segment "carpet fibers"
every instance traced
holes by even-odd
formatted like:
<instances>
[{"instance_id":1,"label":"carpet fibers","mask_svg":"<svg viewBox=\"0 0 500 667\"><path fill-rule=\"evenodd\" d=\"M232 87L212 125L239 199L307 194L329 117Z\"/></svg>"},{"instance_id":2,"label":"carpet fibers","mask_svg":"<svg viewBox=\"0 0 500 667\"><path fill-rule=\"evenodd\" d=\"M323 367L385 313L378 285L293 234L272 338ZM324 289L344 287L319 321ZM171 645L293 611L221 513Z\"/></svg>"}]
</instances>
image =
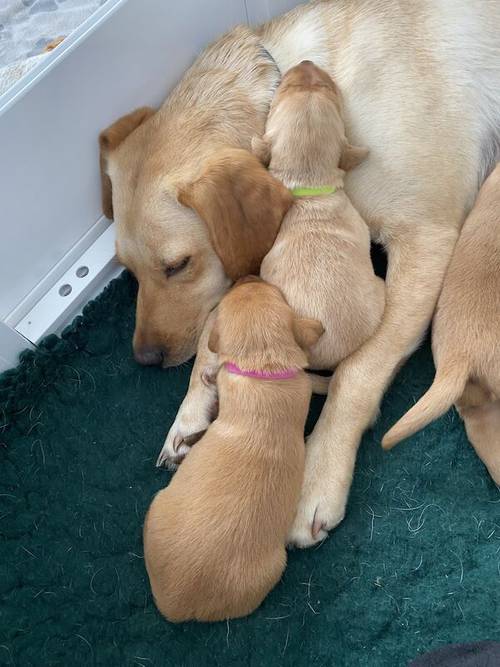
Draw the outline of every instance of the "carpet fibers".
<instances>
[{"instance_id":1,"label":"carpet fibers","mask_svg":"<svg viewBox=\"0 0 500 667\"><path fill-rule=\"evenodd\" d=\"M133 280L125 273L86 309L61 338L49 337L35 353L24 353L20 366L0 379L0 665L48 667L75 665L143 666L282 665L399 667L423 652L453 642L500 639L500 493L467 442L460 419L452 412L389 454L381 452L380 436L424 391L434 375L429 345L423 346L404 367L384 401L379 421L363 440L345 522L317 549L291 552L284 578L252 617L227 623L170 625L157 613L151 598L144 566L141 535L144 515L153 494L168 483L170 472L154 469L156 456L187 387L191 366L165 371L137 366L131 355L135 290ZM315 399L308 427L309 431L322 403Z\"/></svg>"}]
</instances>

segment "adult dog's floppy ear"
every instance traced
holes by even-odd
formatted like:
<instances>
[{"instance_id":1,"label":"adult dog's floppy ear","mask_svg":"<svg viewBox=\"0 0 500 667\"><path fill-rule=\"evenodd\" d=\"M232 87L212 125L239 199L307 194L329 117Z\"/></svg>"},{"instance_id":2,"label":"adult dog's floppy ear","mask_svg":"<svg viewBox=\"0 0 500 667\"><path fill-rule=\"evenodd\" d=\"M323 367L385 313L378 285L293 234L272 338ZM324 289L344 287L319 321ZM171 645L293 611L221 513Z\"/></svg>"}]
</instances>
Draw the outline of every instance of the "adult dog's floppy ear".
<instances>
[{"instance_id":1,"label":"adult dog's floppy ear","mask_svg":"<svg viewBox=\"0 0 500 667\"><path fill-rule=\"evenodd\" d=\"M179 188L178 199L181 204L193 208L207 225L211 242L222 263L227 274L233 281L250 273L258 273L262 259L272 247L282 220L292 203L293 199L288 189L268 172L254 155L244 149L225 149L209 161L200 177L192 183Z\"/></svg>"},{"instance_id":2,"label":"adult dog's floppy ear","mask_svg":"<svg viewBox=\"0 0 500 667\"><path fill-rule=\"evenodd\" d=\"M293 324L293 330L294 336L299 346L305 351L310 350L318 341L325 331L321 322L317 320L308 318L303 318L295 317Z\"/></svg>"},{"instance_id":3,"label":"adult dog's floppy ear","mask_svg":"<svg viewBox=\"0 0 500 667\"><path fill-rule=\"evenodd\" d=\"M369 154L369 148L353 146L348 143L344 148L341 155L339 166L342 170L347 171L351 170L360 164Z\"/></svg>"},{"instance_id":4,"label":"adult dog's floppy ear","mask_svg":"<svg viewBox=\"0 0 500 667\"><path fill-rule=\"evenodd\" d=\"M107 158L110 152L114 149L141 124L155 113L154 109L150 107L141 107L122 117L100 133L99 138L102 209L105 216L110 219L113 219L112 197L112 187L111 180L107 173Z\"/></svg>"}]
</instances>

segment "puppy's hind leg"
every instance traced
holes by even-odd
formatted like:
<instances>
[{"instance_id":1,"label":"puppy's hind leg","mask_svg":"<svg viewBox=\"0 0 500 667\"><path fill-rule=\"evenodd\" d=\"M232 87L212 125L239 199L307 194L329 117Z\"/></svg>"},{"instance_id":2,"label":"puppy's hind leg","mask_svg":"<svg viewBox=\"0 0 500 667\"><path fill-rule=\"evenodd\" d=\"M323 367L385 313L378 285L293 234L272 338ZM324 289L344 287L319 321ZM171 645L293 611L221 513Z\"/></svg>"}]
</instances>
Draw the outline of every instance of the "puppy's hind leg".
<instances>
[{"instance_id":1,"label":"puppy's hind leg","mask_svg":"<svg viewBox=\"0 0 500 667\"><path fill-rule=\"evenodd\" d=\"M307 374L311 381L312 389L312 393L318 395L327 395L330 383L332 376L323 376L310 372Z\"/></svg>"},{"instance_id":2,"label":"puppy's hind leg","mask_svg":"<svg viewBox=\"0 0 500 667\"><path fill-rule=\"evenodd\" d=\"M216 386L213 376L214 370L217 366L217 355L208 349L208 341L215 317L215 310L208 318L201 335L187 393L180 407L175 420L169 431L156 463L157 467L166 466L174 469L182 460L189 451L191 447L202 435L216 416L218 400Z\"/></svg>"},{"instance_id":3,"label":"puppy's hind leg","mask_svg":"<svg viewBox=\"0 0 500 667\"><path fill-rule=\"evenodd\" d=\"M379 322L381 321L384 311L385 307L386 295L386 287L385 282L382 278L376 277L376 306L378 317Z\"/></svg>"}]
</instances>

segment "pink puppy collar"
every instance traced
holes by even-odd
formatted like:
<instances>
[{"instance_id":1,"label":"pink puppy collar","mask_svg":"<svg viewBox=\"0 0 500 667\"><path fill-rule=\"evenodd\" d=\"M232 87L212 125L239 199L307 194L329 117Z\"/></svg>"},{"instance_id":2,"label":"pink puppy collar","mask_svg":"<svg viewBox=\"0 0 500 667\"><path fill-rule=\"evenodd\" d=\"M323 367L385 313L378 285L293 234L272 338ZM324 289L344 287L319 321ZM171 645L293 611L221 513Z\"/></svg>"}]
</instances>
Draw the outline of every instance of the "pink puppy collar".
<instances>
[{"instance_id":1,"label":"pink puppy collar","mask_svg":"<svg viewBox=\"0 0 500 667\"><path fill-rule=\"evenodd\" d=\"M298 369L294 368L285 369L280 371L250 370L246 370L239 368L234 362L226 362L225 365L226 370L230 373L247 377L264 380L283 380L292 379L296 377L298 373Z\"/></svg>"}]
</instances>

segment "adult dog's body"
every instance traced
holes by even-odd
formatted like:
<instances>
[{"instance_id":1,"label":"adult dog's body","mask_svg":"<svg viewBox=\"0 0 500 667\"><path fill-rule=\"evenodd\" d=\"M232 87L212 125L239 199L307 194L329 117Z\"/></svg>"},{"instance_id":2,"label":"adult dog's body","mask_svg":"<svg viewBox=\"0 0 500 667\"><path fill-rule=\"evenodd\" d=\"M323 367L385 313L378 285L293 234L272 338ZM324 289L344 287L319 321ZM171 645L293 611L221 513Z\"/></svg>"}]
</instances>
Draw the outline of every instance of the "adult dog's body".
<instances>
[{"instance_id":1,"label":"adult dog's body","mask_svg":"<svg viewBox=\"0 0 500 667\"><path fill-rule=\"evenodd\" d=\"M103 135L103 162L111 178L103 177L106 209L110 212L110 183L118 228L118 252L124 263L135 271L140 283L136 342L170 350L154 358L167 364L179 362L191 355L209 310L219 300L229 283L224 253L201 219L176 201L179 186L198 178L206 160L228 145L249 148L252 135L262 133L269 104L281 72L305 59L311 59L335 77L344 96L347 134L353 143L370 147L370 158L346 178L346 192L370 227L373 238L383 243L388 251L385 314L375 335L337 368L324 409L308 444L305 482L296 528L298 542L313 543L311 530L314 514L327 531L343 518L359 440L376 413L382 395L398 366L415 348L429 324L447 265L462 223L498 149L500 133L500 3L477 0L334 0L307 4L257 30L237 29L204 52L160 110L124 139L144 118L126 120ZM175 276L183 288L163 276L164 264L176 271L182 257L204 257L189 273ZM183 430L201 430L196 422L182 425Z\"/></svg>"}]
</instances>

